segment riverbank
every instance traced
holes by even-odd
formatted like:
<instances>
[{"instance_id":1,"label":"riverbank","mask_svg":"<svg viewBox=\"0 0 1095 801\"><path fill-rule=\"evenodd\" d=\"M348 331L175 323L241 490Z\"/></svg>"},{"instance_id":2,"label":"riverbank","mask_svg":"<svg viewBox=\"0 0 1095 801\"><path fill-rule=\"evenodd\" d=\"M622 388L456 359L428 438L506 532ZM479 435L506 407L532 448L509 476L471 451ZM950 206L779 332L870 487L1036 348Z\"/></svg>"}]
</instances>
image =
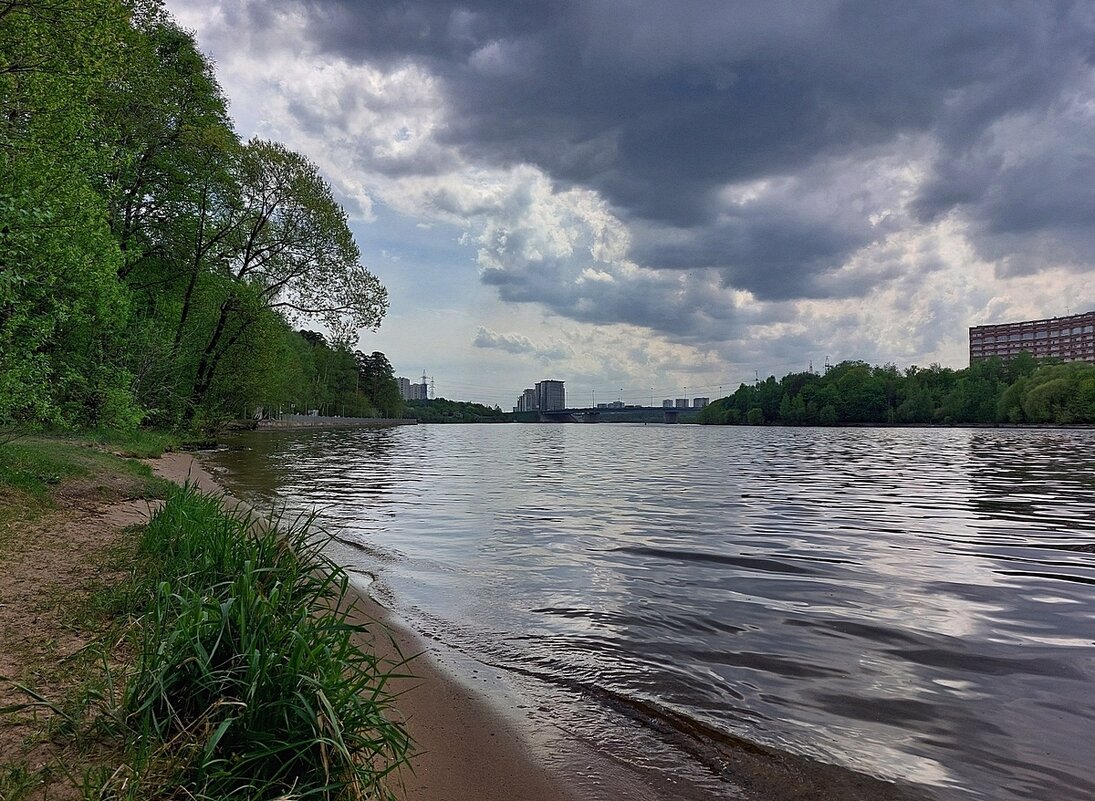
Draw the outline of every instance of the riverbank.
<instances>
[{"instance_id":1,"label":"riverbank","mask_svg":"<svg viewBox=\"0 0 1095 801\"><path fill-rule=\"evenodd\" d=\"M83 799L78 783L95 764L122 760L119 751L98 743L92 756L74 738L57 736L65 718L44 703L39 705L21 686L33 690L67 716L77 713L84 690L93 690L103 664L94 646L110 627L111 588L120 585L127 577L134 546L133 527L145 522L164 494L166 483L154 477L147 464L101 451L102 441L30 438L5 444L0 451L0 710L0 798L10 801L29 799ZM112 668L128 658L124 653L113 653L106 663ZM146 454L158 449L147 441L135 449Z\"/></svg>"},{"instance_id":2,"label":"riverbank","mask_svg":"<svg viewBox=\"0 0 1095 801\"><path fill-rule=\"evenodd\" d=\"M415 425L418 421L413 418L367 418L332 416L304 415L282 415L281 417L263 419L256 422L256 430L282 430L336 428L385 428L403 425Z\"/></svg>"},{"instance_id":3,"label":"riverbank","mask_svg":"<svg viewBox=\"0 0 1095 801\"><path fill-rule=\"evenodd\" d=\"M369 627L372 634L363 644L391 667L393 675L388 688L397 699L396 710L415 744L409 770L402 772L397 783L399 796L407 801L565 801L573 798L562 778L552 774L534 758L518 728L428 654L428 644L360 588L354 589L352 619ZM206 492L224 493L213 477L191 454L172 453L150 463L155 474L176 483L191 482Z\"/></svg>"},{"instance_id":4,"label":"riverbank","mask_svg":"<svg viewBox=\"0 0 1095 801\"><path fill-rule=\"evenodd\" d=\"M86 798L80 774L123 759L102 743L88 753L86 741L55 735L71 713L70 701L97 681L93 648L110 627L109 613L102 608L112 589L123 585L136 550L137 531L160 505L166 482L188 483L209 494L223 491L191 454L171 453L139 463L69 444L34 441L20 447L28 453L56 448L55 458L38 458L28 480L35 491L30 495L10 485L0 488L5 513L0 531L0 677L0 708L8 708L0 727L0 796L8 801L37 798ZM428 656L425 643L361 590L353 592L351 623L367 625L368 635L359 645L381 657L382 669L394 672L384 690L398 699L392 715L415 740L410 763L389 782L401 801L459 801L463 799L544 801L573 798L563 779L549 772L532 754L516 724ZM113 668L121 668L130 657L124 650L108 655ZM227 498L227 508L242 506Z\"/></svg>"},{"instance_id":5,"label":"riverbank","mask_svg":"<svg viewBox=\"0 0 1095 801\"><path fill-rule=\"evenodd\" d=\"M763 799L875 799L910 797L886 782L740 742L715 742L707 733L683 729L647 710L615 708L610 699L592 699L602 717L620 720L600 730L628 740L633 748L665 736L679 741L680 753L669 761L621 759L617 745L576 732L537 692L514 692L502 670L452 650L436 639L426 639L377 602L362 588L354 595L354 622L367 624L368 636L361 643L395 671L386 688L395 695L393 719L403 722L416 743L409 767L392 783L400 801L424 801L582 799L587 801L724 798ZM165 479L178 484L187 481L206 492L222 491L210 472L190 454L170 453L144 464L112 458L108 472L92 469L77 482L59 472L42 471L58 508L20 526L20 541L5 553L4 578L21 590L0 594L4 635L13 635L0 651L13 659L1 671L55 700L84 683L95 667L76 655L103 633L102 591L121 583L138 539L132 525L146 520L164 493ZM87 752L55 736L57 718L40 706L3 728L2 752L10 764L0 769L0 798L86 798L72 779L89 765ZM705 791L681 779L687 755L700 749L712 785ZM27 698L6 682L1 707ZM556 695L560 713L565 705L589 701ZM125 471L140 475L137 483L125 483ZM72 638L73 620L80 620L80 637ZM94 753L98 765L111 756ZM85 449L96 460L107 456Z\"/></svg>"}]
</instances>

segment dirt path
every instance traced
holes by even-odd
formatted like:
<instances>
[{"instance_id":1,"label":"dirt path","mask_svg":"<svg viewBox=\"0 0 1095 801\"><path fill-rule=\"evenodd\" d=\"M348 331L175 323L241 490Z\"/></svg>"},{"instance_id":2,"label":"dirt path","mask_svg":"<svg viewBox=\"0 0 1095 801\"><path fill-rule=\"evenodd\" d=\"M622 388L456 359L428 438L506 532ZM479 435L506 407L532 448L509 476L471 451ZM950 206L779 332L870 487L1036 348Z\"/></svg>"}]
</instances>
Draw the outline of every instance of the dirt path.
<instances>
[{"instance_id":1,"label":"dirt path","mask_svg":"<svg viewBox=\"0 0 1095 801\"><path fill-rule=\"evenodd\" d=\"M110 568L112 550L126 547L124 529L147 520L155 503L131 497L143 494L141 480L133 476L116 475L64 482L55 494L57 508L30 522L10 525L0 557L0 678L0 707L28 702L29 697L14 684L19 683L38 690L51 699L60 699L83 680L84 649L99 636L94 616L87 613L86 599L94 590L122 577L122 572ZM59 767L69 761L63 747L43 737L43 723L52 715L45 709L33 709L0 717L0 756L7 764L23 762L28 772L40 774L29 785L38 787L26 797L60 799L80 797L78 792Z\"/></svg>"}]
</instances>

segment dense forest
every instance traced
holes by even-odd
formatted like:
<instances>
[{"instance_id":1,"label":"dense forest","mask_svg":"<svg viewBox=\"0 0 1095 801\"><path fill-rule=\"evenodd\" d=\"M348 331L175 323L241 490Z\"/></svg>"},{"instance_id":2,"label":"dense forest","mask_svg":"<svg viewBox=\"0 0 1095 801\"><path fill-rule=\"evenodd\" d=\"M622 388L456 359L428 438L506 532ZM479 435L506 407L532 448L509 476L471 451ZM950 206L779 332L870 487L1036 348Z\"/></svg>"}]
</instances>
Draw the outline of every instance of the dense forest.
<instances>
[{"instance_id":1,"label":"dense forest","mask_svg":"<svg viewBox=\"0 0 1095 801\"><path fill-rule=\"evenodd\" d=\"M1095 423L1095 365L1080 363L1039 362L1025 352L1006 364L995 358L973 363L968 369L955 370L934 365L926 369L911 367L902 372L892 365L873 367L858 361L842 362L821 375L809 372L788 374L778 381L773 377L753 385L742 384L735 393L712 403L701 412L698 422L710 424L791 425L885 424L1058 424Z\"/></svg>"},{"instance_id":2,"label":"dense forest","mask_svg":"<svg viewBox=\"0 0 1095 801\"><path fill-rule=\"evenodd\" d=\"M197 427L264 409L317 409L358 414L400 415L402 407L387 359L350 351L361 330L376 329L388 308L386 290L362 264L344 212L312 162L274 141L239 140L211 64L156 0L54 0L32 3L0 2L0 377L0 425L130 428L142 424ZM327 338L297 328L310 322L324 326Z\"/></svg>"}]
</instances>

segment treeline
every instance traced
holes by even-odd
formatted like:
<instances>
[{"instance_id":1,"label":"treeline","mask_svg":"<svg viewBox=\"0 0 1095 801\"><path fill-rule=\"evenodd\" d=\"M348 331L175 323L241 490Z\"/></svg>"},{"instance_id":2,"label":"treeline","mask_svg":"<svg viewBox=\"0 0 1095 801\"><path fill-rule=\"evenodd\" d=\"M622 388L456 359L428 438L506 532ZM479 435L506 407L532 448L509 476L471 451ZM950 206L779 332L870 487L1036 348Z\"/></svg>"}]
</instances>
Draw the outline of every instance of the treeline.
<instances>
[{"instance_id":1,"label":"treeline","mask_svg":"<svg viewBox=\"0 0 1095 801\"><path fill-rule=\"evenodd\" d=\"M308 413L314 411L324 415L397 418L403 416L404 406L391 365L383 352L368 354L357 351L351 352L345 347L331 346L319 332L299 331L294 342L295 347L282 364L280 372L287 384L281 403L275 407L265 407L260 412L271 417L278 413Z\"/></svg>"},{"instance_id":2,"label":"treeline","mask_svg":"<svg viewBox=\"0 0 1095 801\"><path fill-rule=\"evenodd\" d=\"M503 411L497 406L492 407L473 402L454 401L443 398L438 398L427 401L408 401L406 405L406 414L424 423L460 423L503 422L508 419Z\"/></svg>"},{"instance_id":3,"label":"treeline","mask_svg":"<svg viewBox=\"0 0 1095 801\"><path fill-rule=\"evenodd\" d=\"M966 369L955 370L934 365L928 368L911 367L902 372L892 365L874 367L858 361L845 361L821 375L808 372L788 374L778 381L773 377L754 385L742 384L734 394L704 407L698 422L710 424L787 425L892 424L1060 424L1095 423L1095 365L1047 360L1040 363L1026 352L1006 364L995 358L976 362Z\"/></svg>"},{"instance_id":4,"label":"treeline","mask_svg":"<svg viewBox=\"0 0 1095 801\"><path fill-rule=\"evenodd\" d=\"M350 350L359 330L376 328L388 308L385 288L363 267L344 212L313 163L273 141L241 141L234 131L212 65L156 0L53 0L27 3L0 3L0 403L0 422L69 427L195 426L263 408L285 407L399 411L374 364ZM293 330L304 320L321 322L330 333L330 343Z\"/></svg>"}]
</instances>

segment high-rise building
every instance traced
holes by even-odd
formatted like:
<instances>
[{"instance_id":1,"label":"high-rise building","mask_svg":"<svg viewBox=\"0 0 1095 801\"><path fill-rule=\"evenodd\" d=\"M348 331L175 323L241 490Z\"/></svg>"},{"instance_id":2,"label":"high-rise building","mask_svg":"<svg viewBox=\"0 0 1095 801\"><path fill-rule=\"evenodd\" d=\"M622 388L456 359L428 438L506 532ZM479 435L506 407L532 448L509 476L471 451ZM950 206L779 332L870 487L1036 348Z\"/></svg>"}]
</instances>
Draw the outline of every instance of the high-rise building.
<instances>
[{"instance_id":1,"label":"high-rise building","mask_svg":"<svg viewBox=\"0 0 1095 801\"><path fill-rule=\"evenodd\" d=\"M408 379L404 377L397 377L396 380L402 400L428 400L428 384L424 382L419 384L413 383Z\"/></svg>"},{"instance_id":2,"label":"high-rise building","mask_svg":"<svg viewBox=\"0 0 1095 801\"><path fill-rule=\"evenodd\" d=\"M706 397L700 397L696 398L693 398L692 405L693 408L702 408L710 403L710 399Z\"/></svg>"},{"instance_id":3,"label":"high-rise building","mask_svg":"<svg viewBox=\"0 0 1095 801\"><path fill-rule=\"evenodd\" d=\"M977 360L993 357L998 357L1006 361L1025 351L1037 358L1057 357L1065 361L1083 361L1095 363L1095 310L1086 313L1048 319L969 327L969 350L971 363Z\"/></svg>"},{"instance_id":4,"label":"high-rise building","mask_svg":"<svg viewBox=\"0 0 1095 801\"><path fill-rule=\"evenodd\" d=\"M674 399L664 399L662 402L662 408L674 408Z\"/></svg>"},{"instance_id":5,"label":"high-rise building","mask_svg":"<svg viewBox=\"0 0 1095 801\"><path fill-rule=\"evenodd\" d=\"M566 409L564 382L556 380L544 380L536 383L535 389L537 408L541 411L551 411Z\"/></svg>"},{"instance_id":6,"label":"high-rise building","mask_svg":"<svg viewBox=\"0 0 1095 801\"><path fill-rule=\"evenodd\" d=\"M517 404L513 411L517 412L522 412L533 411L537 409L536 391L530 388L524 390L521 396L518 397Z\"/></svg>"},{"instance_id":7,"label":"high-rise building","mask_svg":"<svg viewBox=\"0 0 1095 801\"><path fill-rule=\"evenodd\" d=\"M687 398L677 398L674 405L678 408L688 408L689 404Z\"/></svg>"}]
</instances>

